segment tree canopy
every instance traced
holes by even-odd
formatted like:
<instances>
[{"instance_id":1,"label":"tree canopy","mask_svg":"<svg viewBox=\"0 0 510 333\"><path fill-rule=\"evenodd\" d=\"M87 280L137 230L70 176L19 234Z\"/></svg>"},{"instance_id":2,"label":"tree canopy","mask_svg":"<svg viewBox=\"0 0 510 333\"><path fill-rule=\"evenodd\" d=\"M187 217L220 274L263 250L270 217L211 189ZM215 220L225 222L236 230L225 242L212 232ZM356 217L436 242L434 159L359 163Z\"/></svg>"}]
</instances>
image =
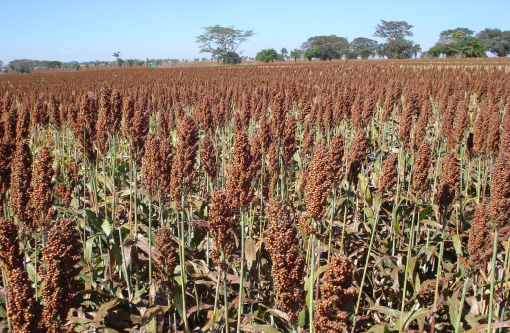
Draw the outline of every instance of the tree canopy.
<instances>
[{"instance_id":1,"label":"tree canopy","mask_svg":"<svg viewBox=\"0 0 510 333\"><path fill-rule=\"evenodd\" d=\"M28 73L32 71L34 69L35 65L34 61L30 59L17 59L10 62L9 62L8 66L10 69L15 71L19 73Z\"/></svg>"},{"instance_id":2,"label":"tree canopy","mask_svg":"<svg viewBox=\"0 0 510 333\"><path fill-rule=\"evenodd\" d=\"M367 59L371 56L375 56L377 50L378 42L374 40L367 38L359 37L350 42L350 48L353 54L353 57L357 58L358 56L363 59Z\"/></svg>"},{"instance_id":3,"label":"tree canopy","mask_svg":"<svg viewBox=\"0 0 510 333\"><path fill-rule=\"evenodd\" d=\"M445 44L453 42L464 37L468 37L473 35L474 31L471 30L467 28L463 28L459 27L460 28L446 30L441 32L439 38L440 36L440 38L439 42Z\"/></svg>"},{"instance_id":4,"label":"tree canopy","mask_svg":"<svg viewBox=\"0 0 510 333\"><path fill-rule=\"evenodd\" d=\"M465 37L460 40L458 44L459 53L463 57L486 57L485 50L485 46L481 40L475 37Z\"/></svg>"},{"instance_id":5,"label":"tree canopy","mask_svg":"<svg viewBox=\"0 0 510 333\"><path fill-rule=\"evenodd\" d=\"M381 20L381 24L376 25L376 30L373 37L379 37L384 38L388 40L394 40L403 39L406 37L413 37L411 30L414 26L409 24L404 21L389 21Z\"/></svg>"},{"instance_id":6,"label":"tree canopy","mask_svg":"<svg viewBox=\"0 0 510 333\"><path fill-rule=\"evenodd\" d=\"M280 53L279 58L281 55L281 60L283 61L287 59L286 58L288 57L288 51L284 46L281 50L281 54Z\"/></svg>"},{"instance_id":7,"label":"tree canopy","mask_svg":"<svg viewBox=\"0 0 510 333\"><path fill-rule=\"evenodd\" d=\"M305 50L305 57L310 60L313 58L318 58L324 60L340 59L349 52L349 44L346 38L333 35L328 36L320 36L310 37L301 47Z\"/></svg>"},{"instance_id":8,"label":"tree canopy","mask_svg":"<svg viewBox=\"0 0 510 333\"><path fill-rule=\"evenodd\" d=\"M492 29L486 28L485 30L478 32L477 36L484 44L487 50L493 54L499 57L507 57L510 53L510 31L502 31L499 29Z\"/></svg>"},{"instance_id":9,"label":"tree canopy","mask_svg":"<svg viewBox=\"0 0 510 333\"><path fill-rule=\"evenodd\" d=\"M276 60L278 57L278 53L273 49L264 49L257 53L255 60L264 62L268 63L268 62Z\"/></svg>"},{"instance_id":10,"label":"tree canopy","mask_svg":"<svg viewBox=\"0 0 510 333\"><path fill-rule=\"evenodd\" d=\"M196 42L200 44L200 52L210 53L212 57L218 60L222 60L225 64L232 59L235 53L239 58L238 51L239 45L254 35L253 30L241 30L237 29L233 26L225 27L218 25L210 27L204 27L205 32L201 35L197 37Z\"/></svg>"},{"instance_id":11,"label":"tree canopy","mask_svg":"<svg viewBox=\"0 0 510 333\"><path fill-rule=\"evenodd\" d=\"M320 47L316 47L314 48L310 48L306 50L303 54L303 55L306 59L310 61L315 58L318 59L322 59L322 50Z\"/></svg>"},{"instance_id":12,"label":"tree canopy","mask_svg":"<svg viewBox=\"0 0 510 333\"><path fill-rule=\"evenodd\" d=\"M377 53L381 56L385 56L391 59L399 59L410 58L417 53L418 48L416 48L414 42L405 38L413 36L413 34L411 30L414 26L404 21L387 21L381 20L381 23L376 26L376 30L373 37L378 37L386 39L386 43L380 45Z\"/></svg>"},{"instance_id":13,"label":"tree canopy","mask_svg":"<svg viewBox=\"0 0 510 333\"><path fill-rule=\"evenodd\" d=\"M438 42L431 48L422 55L426 57L439 57L442 55L445 57L482 57L486 56L485 51L486 47L481 39L472 36L474 32L467 28L457 28L443 31L440 33Z\"/></svg>"},{"instance_id":14,"label":"tree canopy","mask_svg":"<svg viewBox=\"0 0 510 333\"><path fill-rule=\"evenodd\" d=\"M303 56L303 50L299 49L295 49L290 52L290 56L295 62Z\"/></svg>"}]
</instances>

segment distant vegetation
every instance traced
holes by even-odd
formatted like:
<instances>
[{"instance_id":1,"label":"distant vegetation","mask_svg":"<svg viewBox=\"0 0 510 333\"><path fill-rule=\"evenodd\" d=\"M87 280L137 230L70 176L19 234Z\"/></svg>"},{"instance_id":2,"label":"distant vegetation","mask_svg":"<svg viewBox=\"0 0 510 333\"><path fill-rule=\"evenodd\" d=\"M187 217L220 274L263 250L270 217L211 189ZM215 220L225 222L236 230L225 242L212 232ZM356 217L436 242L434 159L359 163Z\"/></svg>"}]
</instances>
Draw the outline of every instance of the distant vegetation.
<instances>
[{"instance_id":1,"label":"distant vegetation","mask_svg":"<svg viewBox=\"0 0 510 333\"><path fill-rule=\"evenodd\" d=\"M507 57L510 53L510 31L505 31L495 28L487 28L474 35L474 31L467 28L459 28L442 31L436 44L428 50L423 53L421 46L408 38L413 36L412 26L405 21L382 21L376 26L373 37L385 39L382 43L366 37L358 37L349 42L347 38L335 35L311 37L299 47L289 52L284 46L278 54L275 48L265 49L258 52L255 58L242 56L243 51L239 51L239 46L255 34L252 30L236 30L234 26L224 27L217 25L210 27L204 27L205 32L196 39L201 53L209 53L211 58L194 58L193 62L217 61L227 65L240 63L241 61L254 60L265 62L306 59L307 60L360 59L379 58L398 59L415 58L419 56L426 58L459 58L486 57L488 52L494 56L501 57ZM10 62L3 68L4 63L0 60L0 68L11 70L21 73L28 73L36 69L76 69L101 66L133 67L153 63L157 66L171 63L188 62L188 59L122 59L120 51L112 53L116 61L61 62L57 61L43 61L27 59L17 59Z\"/></svg>"}]
</instances>

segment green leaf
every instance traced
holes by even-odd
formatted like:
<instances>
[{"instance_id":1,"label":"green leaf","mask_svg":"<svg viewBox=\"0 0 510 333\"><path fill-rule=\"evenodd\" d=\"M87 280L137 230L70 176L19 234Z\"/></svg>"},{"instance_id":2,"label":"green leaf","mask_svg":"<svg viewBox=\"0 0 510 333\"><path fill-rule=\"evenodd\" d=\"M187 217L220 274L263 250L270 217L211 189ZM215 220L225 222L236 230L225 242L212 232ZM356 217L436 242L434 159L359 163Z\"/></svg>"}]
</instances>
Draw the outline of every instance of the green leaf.
<instances>
[{"instance_id":1,"label":"green leaf","mask_svg":"<svg viewBox=\"0 0 510 333\"><path fill-rule=\"evenodd\" d=\"M409 263L407 267L407 270L409 281L411 284L414 289L415 287L414 279L415 273L415 269L418 257L410 257L409 259Z\"/></svg>"},{"instance_id":2,"label":"green leaf","mask_svg":"<svg viewBox=\"0 0 510 333\"><path fill-rule=\"evenodd\" d=\"M279 331L277 329L272 327L268 325L267 325L251 324L253 325L249 325L243 326L247 329L256 330L254 331L262 332L275 333L279 333Z\"/></svg>"},{"instance_id":3,"label":"green leaf","mask_svg":"<svg viewBox=\"0 0 510 333\"><path fill-rule=\"evenodd\" d=\"M427 206L421 210L420 215L420 221L423 220L432 209L432 206Z\"/></svg>"},{"instance_id":4,"label":"green leaf","mask_svg":"<svg viewBox=\"0 0 510 333\"><path fill-rule=\"evenodd\" d=\"M172 295L173 302L181 318L184 318L183 311L182 294L182 290L181 288L177 288Z\"/></svg>"},{"instance_id":5,"label":"green leaf","mask_svg":"<svg viewBox=\"0 0 510 333\"><path fill-rule=\"evenodd\" d=\"M94 229L96 232L101 230L101 228L98 221L97 216L94 212L89 209L86 209L85 212L86 218L87 218L89 223L94 227Z\"/></svg>"},{"instance_id":6,"label":"green leaf","mask_svg":"<svg viewBox=\"0 0 510 333\"><path fill-rule=\"evenodd\" d=\"M367 332L380 333L387 333L398 332L398 330L392 330L386 325L374 325L376 326L372 326Z\"/></svg>"},{"instance_id":7,"label":"green leaf","mask_svg":"<svg viewBox=\"0 0 510 333\"><path fill-rule=\"evenodd\" d=\"M393 316L397 318L400 317L400 310L393 309L377 305L374 305L370 307L369 310L378 312L383 313L388 315Z\"/></svg>"},{"instance_id":8,"label":"green leaf","mask_svg":"<svg viewBox=\"0 0 510 333\"><path fill-rule=\"evenodd\" d=\"M115 298L101 305L99 309L96 314L95 320L98 324L100 322L109 310L115 307L119 304L119 300L116 298Z\"/></svg>"},{"instance_id":9,"label":"green leaf","mask_svg":"<svg viewBox=\"0 0 510 333\"><path fill-rule=\"evenodd\" d=\"M453 293L448 303L449 307L450 321L454 328L456 324L458 319L458 312L457 305L458 295L460 291L461 290L458 290Z\"/></svg>"},{"instance_id":10,"label":"green leaf","mask_svg":"<svg viewBox=\"0 0 510 333\"><path fill-rule=\"evenodd\" d=\"M147 290L148 286L148 284L146 285L141 289L134 294L133 299L133 300L138 298Z\"/></svg>"},{"instance_id":11,"label":"green leaf","mask_svg":"<svg viewBox=\"0 0 510 333\"><path fill-rule=\"evenodd\" d=\"M452 238L453 244L458 258L459 256L459 259L462 255L462 247L460 239L460 236L457 234L456 234L452 236Z\"/></svg>"},{"instance_id":12,"label":"green leaf","mask_svg":"<svg viewBox=\"0 0 510 333\"><path fill-rule=\"evenodd\" d=\"M110 237L112 232L110 219L106 218L105 220L104 218L102 225L101 224L101 229L103 230L107 237Z\"/></svg>"},{"instance_id":13,"label":"green leaf","mask_svg":"<svg viewBox=\"0 0 510 333\"><path fill-rule=\"evenodd\" d=\"M84 252L86 262L89 264L92 264L92 251L94 246L94 242L97 236L93 236L89 238L88 238L85 244L85 254Z\"/></svg>"},{"instance_id":14,"label":"green leaf","mask_svg":"<svg viewBox=\"0 0 510 333\"><path fill-rule=\"evenodd\" d=\"M202 329L202 331L208 331L212 326L215 322L216 322L223 316L224 308L219 308L221 309L217 309L215 318L212 317L213 312L211 312L211 315L207 323L206 324Z\"/></svg>"},{"instance_id":15,"label":"green leaf","mask_svg":"<svg viewBox=\"0 0 510 333\"><path fill-rule=\"evenodd\" d=\"M402 232L400 226L400 225L397 218L397 211L396 208L393 212L392 217L393 224L393 228L398 235L401 236L402 236Z\"/></svg>"}]
</instances>

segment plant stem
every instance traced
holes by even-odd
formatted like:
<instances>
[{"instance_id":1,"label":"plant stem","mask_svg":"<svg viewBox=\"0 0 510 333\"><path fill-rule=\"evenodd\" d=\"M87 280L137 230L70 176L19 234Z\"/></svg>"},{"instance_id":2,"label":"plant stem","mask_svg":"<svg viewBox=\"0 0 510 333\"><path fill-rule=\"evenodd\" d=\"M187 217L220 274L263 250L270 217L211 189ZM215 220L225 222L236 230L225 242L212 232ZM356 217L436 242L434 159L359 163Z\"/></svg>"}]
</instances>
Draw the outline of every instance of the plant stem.
<instances>
[{"instance_id":1,"label":"plant stem","mask_svg":"<svg viewBox=\"0 0 510 333\"><path fill-rule=\"evenodd\" d=\"M490 287L489 306L488 323L487 332L491 332L493 312L494 294L495 277L496 263L497 250L498 234L499 228L496 227L494 231L493 256L492 254L492 267L490 281Z\"/></svg>"},{"instance_id":2,"label":"plant stem","mask_svg":"<svg viewBox=\"0 0 510 333\"><path fill-rule=\"evenodd\" d=\"M315 235L313 234L309 237L311 237L311 252L310 257L311 255L310 273L308 286L309 298L309 323L310 321L309 332L313 333L313 329L314 307L314 302L313 304L314 299L313 294L314 280L315 252Z\"/></svg>"},{"instance_id":3,"label":"plant stem","mask_svg":"<svg viewBox=\"0 0 510 333\"><path fill-rule=\"evenodd\" d=\"M185 261L185 247L184 224L185 215L184 206L184 196L182 192L181 197L181 204L180 239L180 261L181 269L180 273L181 273L182 286L183 318L184 323L185 327L185 332L189 332L189 327L187 319L186 302L186 284Z\"/></svg>"},{"instance_id":4,"label":"plant stem","mask_svg":"<svg viewBox=\"0 0 510 333\"><path fill-rule=\"evenodd\" d=\"M245 251L245 230L244 217L244 213L242 210L241 215L241 260L240 274L239 297L238 308L237 329L237 333L240 333L241 321L243 306L242 298L243 296L244 269Z\"/></svg>"},{"instance_id":5,"label":"plant stem","mask_svg":"<svg viewBox=\"0 0 510 333\"><path fill-rule=\"evenodd\" d=\"M400 318L400 324L399 331L402 332L405 327L404 326L404 314L406 299L406 291L408 275L408 269L410 260L412 243L413 243L414 231L414 223L416 212L416 205L413 210L413 212L410 232L409 235L409 240L407 254L405 270L404 279L404 284L402 292L402 302Z\"/></svg>"}]
</instances>

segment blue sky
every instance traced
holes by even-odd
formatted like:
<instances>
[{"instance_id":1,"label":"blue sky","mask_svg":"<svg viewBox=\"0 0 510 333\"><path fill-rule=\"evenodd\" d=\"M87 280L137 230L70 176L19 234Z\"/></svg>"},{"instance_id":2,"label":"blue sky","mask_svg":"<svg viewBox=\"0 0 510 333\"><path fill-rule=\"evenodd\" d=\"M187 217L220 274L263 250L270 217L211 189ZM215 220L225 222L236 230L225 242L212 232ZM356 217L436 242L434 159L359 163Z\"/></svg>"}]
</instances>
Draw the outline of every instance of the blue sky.
<instances>
[{"instance_id":1,"label":"blue sky","mask_svg":"<svg viewBox=\"0 0 510 333\"><path fill-rule=\"evenodd\" d=\"M289 51L300 46L310 37L320 35L335 35L345 37L350 41L357 37L371 38L380 20L406 21L414 26L412 39L426 50L436 42L441 31L459 27L466 27L477 32L488 27L510 30L510 0L464 1L455 0L375 1L371 0L359 1L276 1L260 0L251 2L241 1L210 1L196 0L191 2L181 1L71 1L0 0L0 30L2 34L0 52L0 58L6 65L10 60L25 58L41 60L77 61L114 60L113 52L120 51L123 59L167 58L188 59L210 56L199 52L195 37L203 33L202 27L215 25L230 26L245 30L252 29L257 34L239 47L244 55L254 57L260 49L286 47Z\"/></svg>"}]
</instances>

